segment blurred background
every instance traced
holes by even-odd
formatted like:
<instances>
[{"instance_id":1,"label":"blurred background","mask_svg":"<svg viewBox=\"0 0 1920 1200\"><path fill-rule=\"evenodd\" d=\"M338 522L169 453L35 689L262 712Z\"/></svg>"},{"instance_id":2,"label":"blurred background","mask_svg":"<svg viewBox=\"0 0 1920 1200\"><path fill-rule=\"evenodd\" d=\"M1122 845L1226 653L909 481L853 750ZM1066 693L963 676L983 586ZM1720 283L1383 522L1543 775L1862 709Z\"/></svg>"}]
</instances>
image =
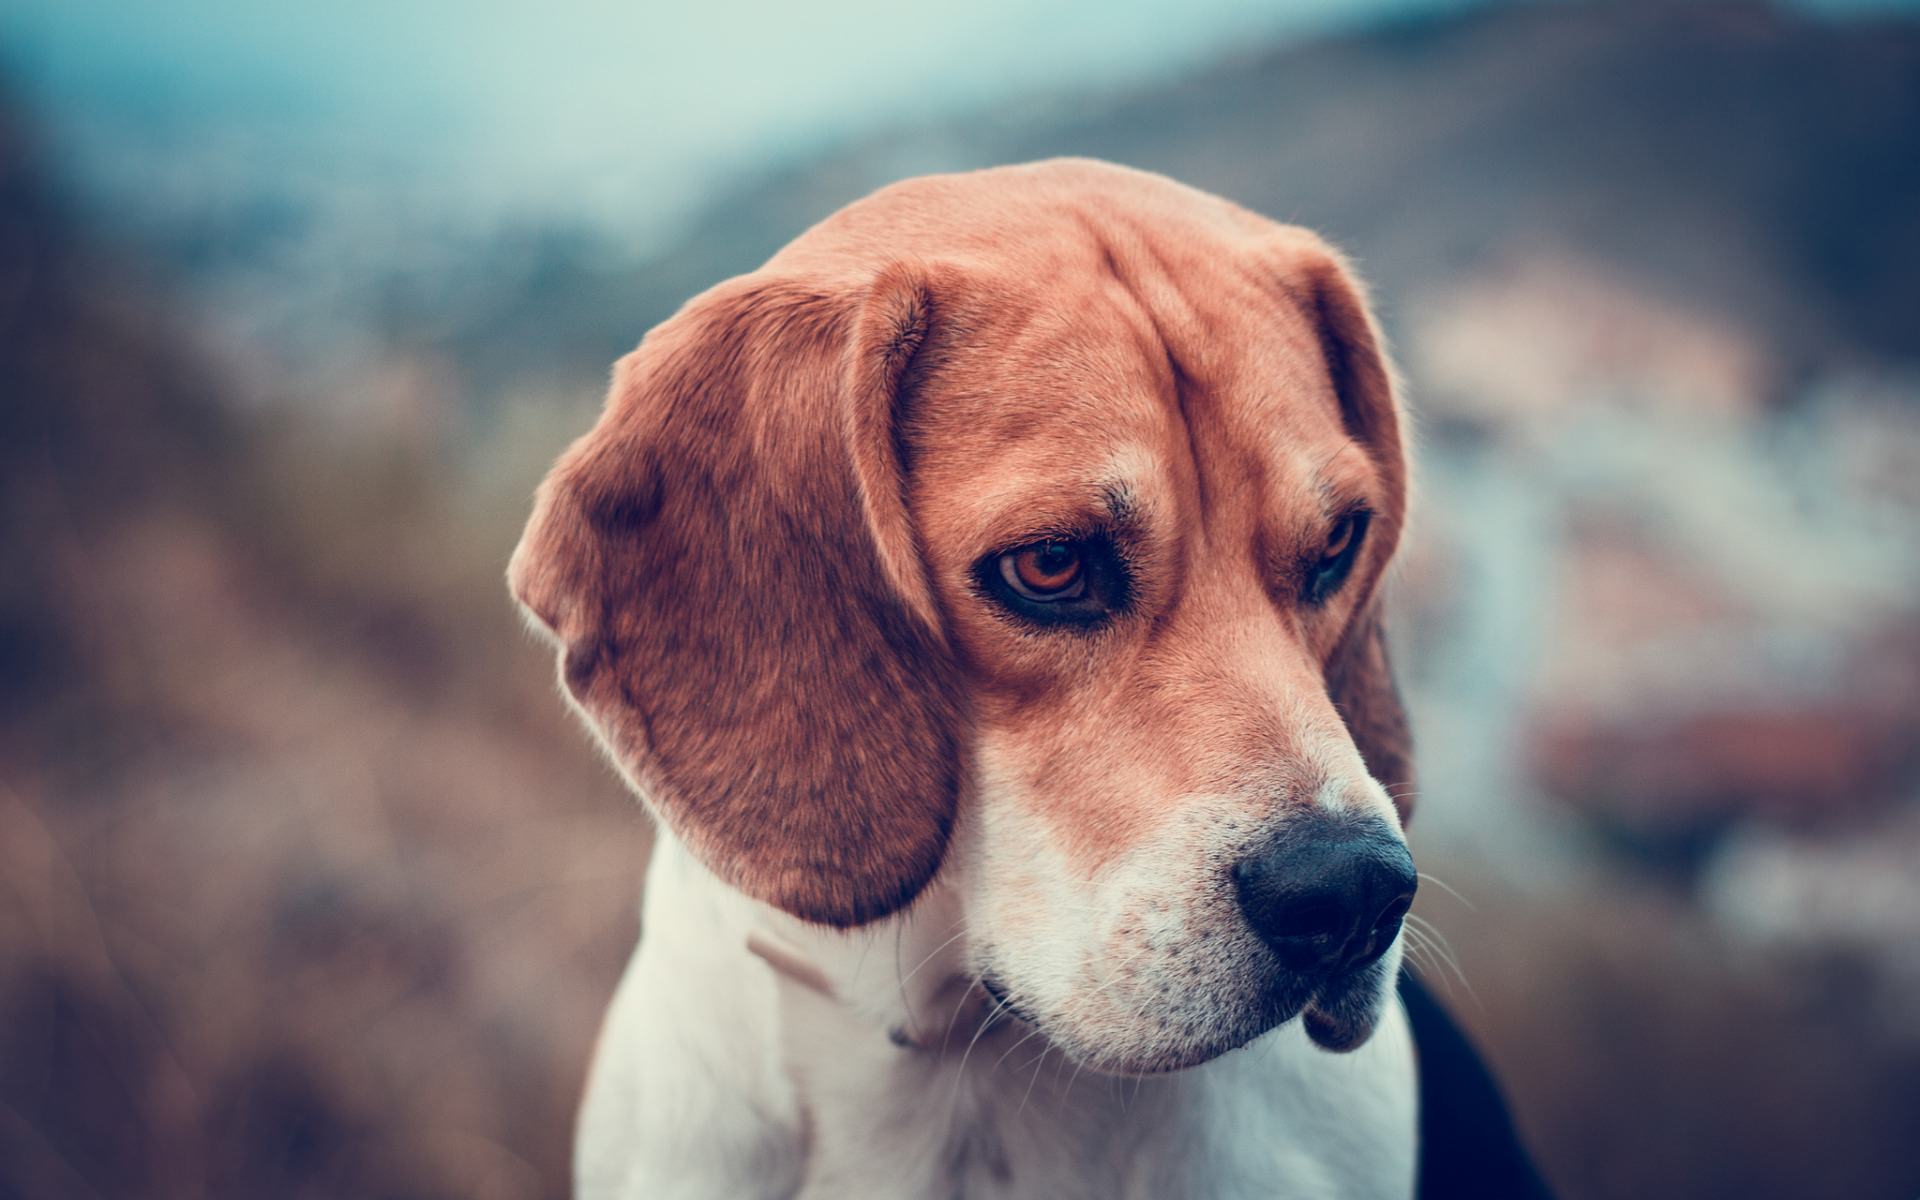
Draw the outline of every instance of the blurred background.
<instances>
[{"instance_id":1,"label":"blurred background","mask_svg":"<svg viewBox=\"0 0 1920 1200\"><path fill-rule=\"evenodd\" d=\"M1420 854L1427 966L1504 1078L1521 1126L1567 1197L1920 1197L1920 14L1901 4L1187 0L1175 6L985 0L923 13L874 0L784 6L453 3L12 0L0 27L0 1197L544 1197L564 1194L570 1120L598 1019L634 937L647 822L561 710L547 654L523 634L500 581L538 476L597 410L608 364L689 294L747 268L837 206L904 175L1075 152L1156 169L1329 234L1371 278L1419 419L1421 511L1397 594L1400 658L1421 742Z\"/></svg>"}]
</instances>

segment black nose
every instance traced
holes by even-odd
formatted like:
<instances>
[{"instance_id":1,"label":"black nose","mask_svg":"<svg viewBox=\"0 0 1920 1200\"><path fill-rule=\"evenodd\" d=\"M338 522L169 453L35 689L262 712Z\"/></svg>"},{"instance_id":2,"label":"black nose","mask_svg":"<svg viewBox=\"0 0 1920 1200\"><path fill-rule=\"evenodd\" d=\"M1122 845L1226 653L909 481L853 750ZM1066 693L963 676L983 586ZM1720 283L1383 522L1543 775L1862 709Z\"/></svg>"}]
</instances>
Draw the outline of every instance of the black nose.
<instances>
[{"instance_id":1,"label":"black nose","mask_svg":"<svg viewBox=\"0 0 1920 1200\"><path fill-rule=\"evenodd\" d=\"M1232 872L1241 909L1252 928L1270 946L1286 967L1295 971L1333 974L1362 967L1378 959L1391 945L1412 902L1418 878L1405 842L1382 821L1316 812L1293 820L1276 845L1235 865Z\"/></svg>"}]
</instances>

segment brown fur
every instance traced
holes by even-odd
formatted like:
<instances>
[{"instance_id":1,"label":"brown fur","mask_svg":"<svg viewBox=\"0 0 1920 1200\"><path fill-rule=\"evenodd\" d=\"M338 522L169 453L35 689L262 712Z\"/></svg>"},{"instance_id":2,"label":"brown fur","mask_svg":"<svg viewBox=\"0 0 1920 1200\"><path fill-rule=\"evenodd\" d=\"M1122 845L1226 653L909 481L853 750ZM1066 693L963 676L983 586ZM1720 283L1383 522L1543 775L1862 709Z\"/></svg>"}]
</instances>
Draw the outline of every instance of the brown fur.
<instances>
[{"instance_id":1,"label":"brown fur","mask_svg":"<svg viewBox=\"0 0 1920 1200\"><path fill-rule=\"evenodd\" d=\"M696 299L621 363L606 413L595 430L569 450L541 489L534 517L511 571L516 595L563 642L565 683L621 765L705 860L749 893L822 923L857 924L898 908L930 878L944 852L961 774L958 698L940 640L882 566L914 560L890 453L852 453L848 441L864 427L848 410L890 404L890 397L859 394L898 373L867 366L861 354L896 354L893 345L857 346L852 337L864 290L775 278L730 282Z\"/></svg>"},{"instance_id":2,"label":"brown fur","mask_svg":"<svg viewBox=\"0 0 1920 1200\"><path fill-rule=\"evenodd\" d=\"M937 870L978 748L1020 780L1075 861L1090 869L1141 838L1179 794L1248 788L1291 798L1322 781L1302 777L1301 746L1350 735L1373 775L1399 793L1408 785L1407 735L1380 633L1375 588L1403 524L1407 475L1389 372L1363 299L1336 255L1313 237L1160 178L1094 163L1065 161L897 184L828 218L757 271L699 296L621 362L605 415L545 481L510 575L516 595L561 640L566 686L661 816L710 866L745 891L813 921L857 925L905 905ZM1095 634L1025 629L977 595L970 571L983 555L1062 526L1123 522L1138 585L1130 613ZM1377 514L1349 584L1324 610L1298 603L1298 579L1340 505L1358 501Z\"/></svg>"}]
</instances>

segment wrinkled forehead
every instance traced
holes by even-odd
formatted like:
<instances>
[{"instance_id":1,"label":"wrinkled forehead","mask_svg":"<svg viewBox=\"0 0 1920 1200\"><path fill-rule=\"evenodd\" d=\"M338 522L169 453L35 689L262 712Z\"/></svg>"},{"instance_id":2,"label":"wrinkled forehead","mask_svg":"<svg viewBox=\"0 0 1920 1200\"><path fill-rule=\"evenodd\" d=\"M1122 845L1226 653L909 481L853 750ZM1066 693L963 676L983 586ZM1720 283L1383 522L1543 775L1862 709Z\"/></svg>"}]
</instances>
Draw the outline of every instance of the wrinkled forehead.
<instances>
[{"instance_id":1,"label":"wrinkled forehead","mask_svg":"<svg viewBox=\"0 0 1920 1200\"><path fill-rule=\"evenodd\" d=\"M1192 513L1213 526L1263 518L1304 522L1337 500L1367 500L1378 483L1369 460L1347 436L1315 326L1279 281L1261 281L1253 271L1207 270L1174 278L1107 269L1104 276L1039 289L1000 283L966 322L966 334L942 349L911 406L905 437L916 491L953 500L929 516L972 545L1112 519L1121 512L1149 516Z\"/></svg>"}]
</instances>

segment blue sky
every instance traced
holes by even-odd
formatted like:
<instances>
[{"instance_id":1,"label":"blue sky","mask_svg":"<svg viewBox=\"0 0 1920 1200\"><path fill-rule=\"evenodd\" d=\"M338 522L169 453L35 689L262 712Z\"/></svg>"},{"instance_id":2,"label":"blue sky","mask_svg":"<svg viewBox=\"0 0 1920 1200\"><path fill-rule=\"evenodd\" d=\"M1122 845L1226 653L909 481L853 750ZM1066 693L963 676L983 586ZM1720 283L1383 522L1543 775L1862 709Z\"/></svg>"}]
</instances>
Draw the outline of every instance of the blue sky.
<instances>
[{"instance_id":1,"label":"blue sky","mask_svg":"<svg viewBox=\"0 0 1920 1200\"><path fill-rule=\"evenodd\" d=\"M13 0L0 8L0 61L44 113L73 170L133 204L156 189L227 188L283 178L289 191L315 188L314 171L377 176L379 163L430 206L594 210L661 225L739 169L790 157L852 134L1015 98L1124 86L1189 70L1213 58L1400 14L1466 7L1476 0L983 0L943 5L864 0L775 4L760 0L571 0L491 5L471 0ZM1804 6L1841 12L1914 6L1910 0L1802 0Z\"/></svg>"},{"instance_id":2,"label":"blue sky","mask_svg":"<svg viewBox=\"0 0 1920 1200\"><path fill-rule=\"evenodd\" d=\"M155 138L215 138L265 130L290 141L394 150L492 189L650 194L663 205L717 173L872 128L1018 96L1113 86L1174 73L1244 47L1404 12L1462 5L1472 0L1201 0L1152 5L1112 0L976 0L964 5L916 5L887 0L776 4L739 0L666 4L580 0L493 6L448 0L344 0L298 5L269 0L15 0L0 12L0 53L53 120L152 128Z\"/></svg>"}]
</instances>

